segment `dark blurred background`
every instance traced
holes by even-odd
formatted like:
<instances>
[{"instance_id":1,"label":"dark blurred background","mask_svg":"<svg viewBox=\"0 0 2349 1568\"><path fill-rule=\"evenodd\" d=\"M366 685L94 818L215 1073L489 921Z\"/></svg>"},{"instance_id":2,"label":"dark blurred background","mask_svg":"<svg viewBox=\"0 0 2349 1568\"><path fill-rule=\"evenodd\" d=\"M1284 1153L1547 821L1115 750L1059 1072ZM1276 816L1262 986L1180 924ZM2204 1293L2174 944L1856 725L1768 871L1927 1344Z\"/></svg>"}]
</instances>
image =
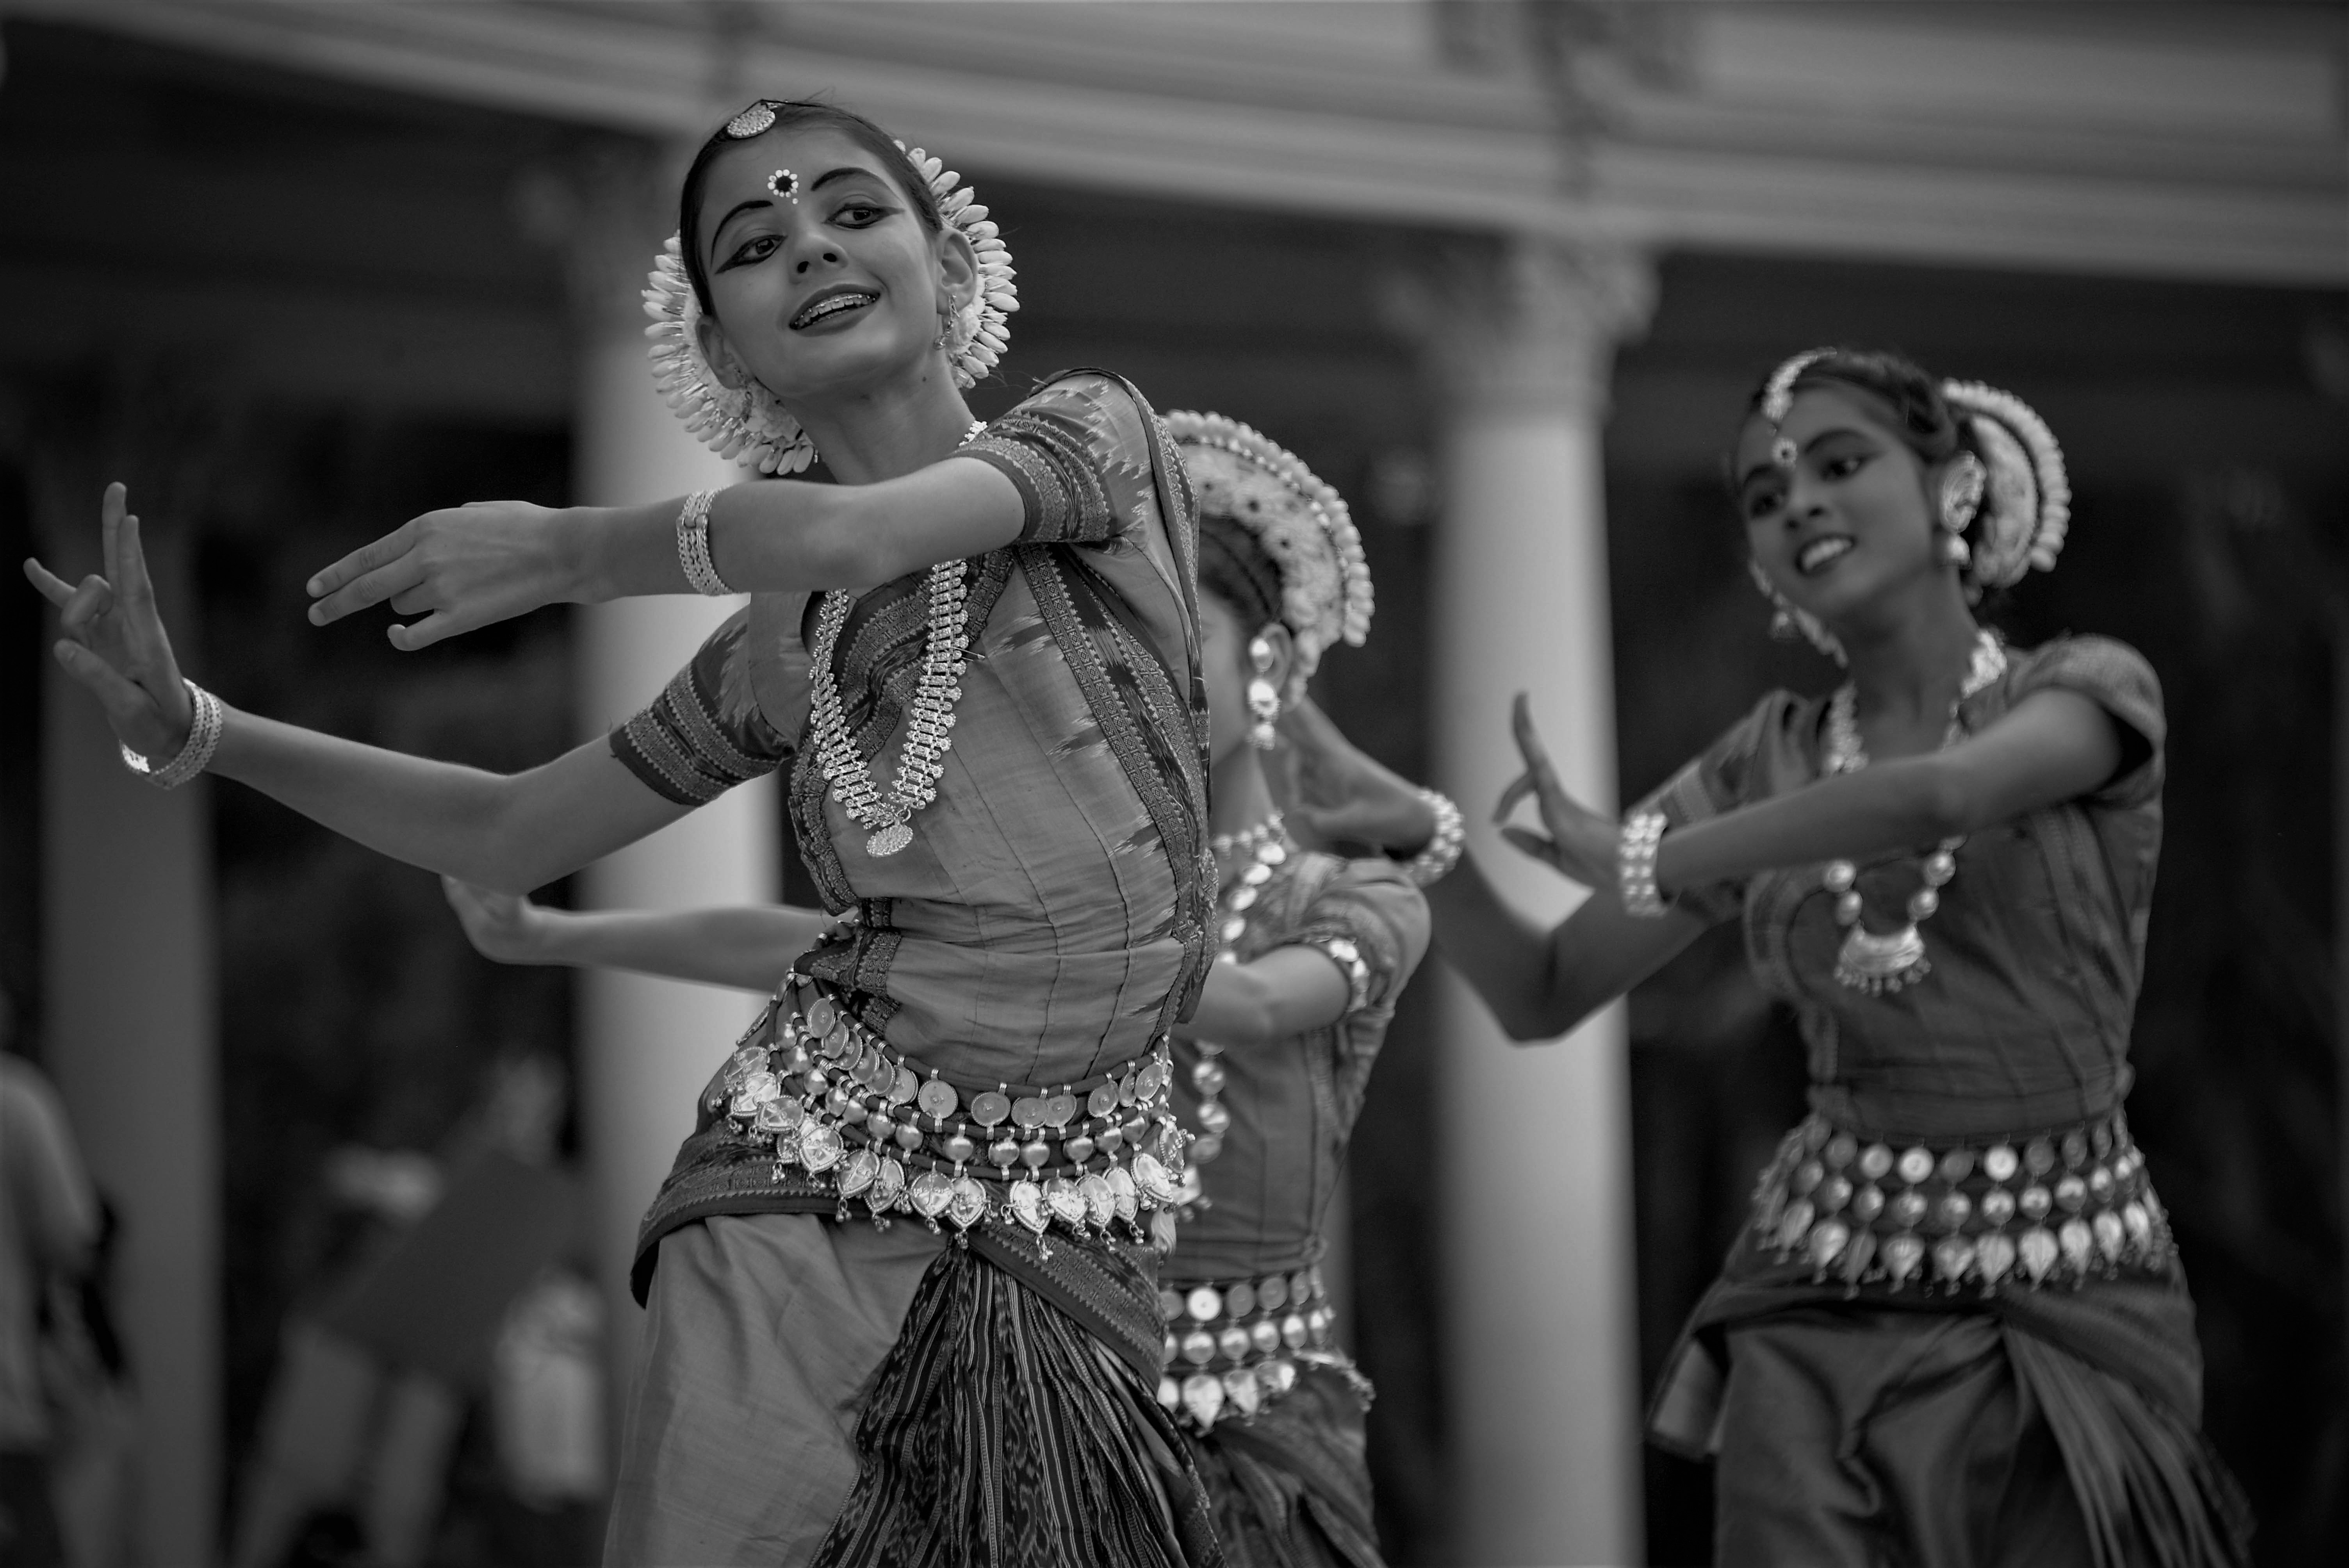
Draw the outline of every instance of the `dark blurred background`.
<instances>
[{"instance_id":1,"label":"dark blurred background","mask_svg":"<svg viewBox=\"0 0 2349 1568\"><path fill-rule=\"evenodd\" d=\"M2076 520L2060 572L2028 581L1998 614L2016 641L2094 630L2135 643L2161 674L2170 709L2168 831L2136 1040L2132 1123L2158 1168L2200 1302L2210 1435L2253 1498L2263 1564L2324 1564L2349 1554L2349 1318L2343 1303L2344 811L2349 811L2349 294L2302 260L2099 268L1697 239L1656 247L1653 314L1615 352L1602 457L1619 794L1643 792L1775 684L1824 688L1829 667L1766 638L1717 468L1751 386L1787 352L1822 341L1884 346L2022 394L2059 433L2072 465ZM548 611L419 657L395 655L365 616L321 632L301 619L306 573L409 515L461 498L572 499L580 283L547 193L587 170L657 166L659 138L543 93L529 109L367 84L274 7L210 5L179 26L8 18L0 119L0 533L87 571L99 484L124 477L155 541L166 607L189 669L241 707L383 745L512 769L573 743L576 651L566 614ZM573 988L564 976L477 961L426 876L363 852L242 789L213 788L194 828L198 1045L213 1086L172 1111L69 1064L57 909L90 878L129 900L57 746L94 747L91 721L62 713L36 603L23 590L0 622L0 980L20 1011L18 1047L67 1082L69 1108L217 1170L185 1179L195 1229L115 1191L148 1282L191 1279L202 1296L125 1308L204 1323L216 1364L140 1457L153 1562L259 1552L236 1531L275 1508L271 1562L359 1561L397 1529L410 1562L515 1564L593 1559L595 1470L513 1436L546 1322L594 1336L594 1294L567 1319L564 1284L595 1271L580 1209ZM1340 724L1393 766L1426 777L1446 393L1394 324L1392 283L1464 242L1423 203L1386 222L1298 203L1059 184L968 158L1019 263L1023 304L1001 376L972 399L988 415L1064 365L1112 366L1164 407L1216 407L1275 435L1352 499L1380 590L1376 635L1325 664L1320 696ZM1753 1172L1801 1107L1801 1050L1723 930L1632 996L1629 1022L1638 1357L1643 1390L1741 1221ZM1441 1089L1436 1006L1417 985L1388 1040L1352 1162L1353 1336L1380 1394L1371 1419L1383 1534L1398 1564L1445 1562L1458 1495L1446 1458L1464 1414L1445 1399L1445 1274L1425 1129ZM537 1271L451 1332L471 1347L399 1354L351 1327L413 1285L400 1271L429 1244L491 1246L527 1222ZM1573 140L1607 105L1589 70L1640 30L1607 5L1518 7L1536 130ZM1648 1560L1702 1563L1711 1539L1707 1472L1648 1449L1641 1470ZM2218 11L2331 62L2333 139L2267 180L2279 190L2340 154L2338 8L2145 6L2149 25ZM376 1456L297 1483L278 1473L304 1419L349 1423L374 1409ZM1491 75L1491 21L1430 7L1444 69ZM116 966L73 984L140 989L148 975L129 937ZM177 1275L158 1227L215 1239ZM695 26L757 30L756 7L709 7ZM367 1354L317 1348L337 1324ZM153 1348L131 1376L169 1387Z\"/></svg>"}]
</instances>

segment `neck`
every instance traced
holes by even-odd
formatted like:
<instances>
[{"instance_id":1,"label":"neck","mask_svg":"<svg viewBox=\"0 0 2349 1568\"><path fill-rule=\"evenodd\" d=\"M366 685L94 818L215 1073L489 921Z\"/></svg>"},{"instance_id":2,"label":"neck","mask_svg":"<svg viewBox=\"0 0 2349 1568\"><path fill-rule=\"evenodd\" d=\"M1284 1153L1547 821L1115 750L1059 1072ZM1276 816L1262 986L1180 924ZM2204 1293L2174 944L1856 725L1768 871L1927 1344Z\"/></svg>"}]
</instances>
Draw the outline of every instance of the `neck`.
<instances>
[{"instance_id":1,"label":"neck","mask_svg":"<svg viewBox=\"0 0 2349 1568\"><path fill-rule=\"evenodd\" d=\"M1912 595L1899 595L1899 603L1887 603L1861 624L1836 628L1848 658L1849 676L1863 711L1895 717L1920 719L1945 714L1965 680L1979 628L1951 574L1937 574Z\"/></svg>"},{"instance_id":2,"label":"neck","mask_svg":"<svg viewBox=\"0 0 2349 1568\"><path fill-rule=\"evenodd\" d=\"M1213 763L1211 770L1209 832L1213 835L1235 834L1258 824L1270 815L1276 806L1261 761L1262 753L1244 743Z\"/></svg>"},{"instance_id":3,"label":"neck","mask_svg":"<svg viewBox=\"0 0 2349 1568\"><path fill-rule=\"evenodd\" d=\"M787 405L813 440L827 467L843 483L869 484L911 473L949 457L962 442L973 418L953 381L943 355L933 352L905 376L873 386L825 395L803 407Z\"/></svg>"}]
</instances>

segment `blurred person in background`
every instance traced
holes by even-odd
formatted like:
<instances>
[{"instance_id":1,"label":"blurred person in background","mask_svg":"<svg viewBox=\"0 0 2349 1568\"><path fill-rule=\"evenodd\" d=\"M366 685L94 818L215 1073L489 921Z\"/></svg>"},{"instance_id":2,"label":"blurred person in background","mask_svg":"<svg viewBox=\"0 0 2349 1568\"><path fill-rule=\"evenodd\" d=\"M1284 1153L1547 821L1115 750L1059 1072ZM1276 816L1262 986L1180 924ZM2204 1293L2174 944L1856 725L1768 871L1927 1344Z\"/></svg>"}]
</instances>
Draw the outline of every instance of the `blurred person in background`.
<instances>
[{"instance_id":1,"label":"blurred person in background","mask_svg":"<svg viewBox=\"0 0 2349 1568\"><path fill-rule=\"evenodd\" d=\"M502 501L427 514L314 578L319 624L379 603L423 619L389 634L406 650L551 603L681 592L755 593L650 707L600 743L510 778L359 746L233 710L179 675L119 485L101 507L107 572L68 585L33 562L27 575L61 612L60 663L100 700L136 770L167 786L209 767L398 860L515 893L545 884L788 760L799 842L841 927L804 960L785 1004L740 1047L647 1219L634 1279L649 1312L606 1541L612 1562L924 1562L988 1551L1032 1563L1198 1563L1216 1555L1206 1501L1171 1417L1158 1406L1157 1254L1170 1241L1185 1139L1171 1111L1167 1029L1192 1010L1213 954L1193 500L1165 429L1131 382L1090 370L1054 377L990 427L973 420L961 391L995 366L1017 298L1000 237L957 177L837 106L761 99L710 137L685 176L678 228L648 291L664 389L698 435L768 473L797 472L820 450L839 484L771 480L637 507L551 510ZM850 1224L852 1201L874 1221L910 1212L926 1224Z\"/></svg>"},{"instance_id":2,"label":"blurred person in background","mask_svg":"<svg viewBox=\"0 0 2349 1568\"><path fill-rule=\"evenodd\" d=\"M58 1568L68 1560L53 1491L59 1438L57 1363L45 1341L44 1326L71 1301L91 1266L99 1231L99 1208L59 1099L44 1074L13 1051L16 1020L13 999L0 991L0 1563L8 1568Z\"/></svg>"},{"instance_id":3,"label":"blurred person in background","mask_svg":"<svg viewBox=\"0 0 2349 1568\"><path fill-rule=\"evenodd\" d=\"M1716 1560L1731 1565L1913 1562L2183 1567L2249 1562L2247 1511L2199 1431L2201 1360L2178 1253L2124 1113L2128 1048L2159 843L2166 724L2158 678L2134 649L2092 635L2011 649L1976 617L1982 597L2056 561L2070 495L2054 438L2019 399L1978 384L1940 382L1893 354L1828 348L1790 357L1763 383L1738 437L1730 474L1755 575L1784 634L1804 634L1849 672L1829 698L1775 692L1618 823L1564 795L1519 696L1515 721L1527 771L1504 793L1496 819L1531 794L1547 831L1506 828L1509 841L1594 892L1552 931L1509 908L1471 858L1431 892L1438 944L1516 1039L1552 1039L1655 971L1715 923L1741 917L1759 983L1795 1009L1809 1050L1811 1110L1761 1175L1751 1220L1673 1353L1650 1417L1656 1441L1718 1460ZM1309 710L1294 716L1302 819L1318 830L1410 851L1436 828L1421 797Z\"/></svg>"},{"instance_id":4,"label":"blurred person in background","mask_svg":"<svg viewBox=\"0 0 2349 1568\"><path fill-rule=\"evenodd\" d=\"M1461 847L1456 809L1435 797L1449 830L1408 867L1302 851L1286 830L1264 764L1281 707L1299 699L1324 651L1340 641L1361 645L1371 616L1371 580L1343 500L1295 457L1248 428L1218 416L1175 412L1166 417L1200 505L1200 596L1213 779L1210 845L1218 869L1217 958L1195 1016L1174 1030L1180 1116L1195 1136L1179 1193L1181 1224L1159 1279L1165 1360L1157 1398L1178 1419L1209 1492L1226 1564L1378 1568L1364 1426L1370 1387L1335 1343L1335 1316L1318 1267L1329 1245L1322 1230L1370 1075L1397 998L1426 949L1428 915L1415 881L1443 874ZM450 880L447 892L476 948L499 962L606 965L768 992L830 923L818 913L777 907L572 914Z\"/></svg>"}]
</instances>

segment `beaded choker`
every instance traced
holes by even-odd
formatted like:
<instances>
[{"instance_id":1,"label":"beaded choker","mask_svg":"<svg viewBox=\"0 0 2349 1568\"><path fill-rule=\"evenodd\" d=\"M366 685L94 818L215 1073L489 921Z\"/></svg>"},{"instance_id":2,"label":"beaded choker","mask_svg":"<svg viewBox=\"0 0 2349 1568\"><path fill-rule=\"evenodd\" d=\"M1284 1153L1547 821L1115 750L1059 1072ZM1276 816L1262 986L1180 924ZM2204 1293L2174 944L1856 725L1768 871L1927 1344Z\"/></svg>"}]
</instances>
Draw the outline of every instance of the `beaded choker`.
<instances>
[{"instance_id":1,"label":"beaded choker","mask_svg":"<svg viewBox=\"0 0 2349 1568\"><path fill-rule=\"evenodd\" d=\"M858 594L845 591L826 592L821 603L812 655L811 710L817 760L836 800L867 833L866 851L876 859L896 854L913 842L912 817L934 800L950 741L968 643L965 562L952 561L933 565L926 577L928 622L922 671L911 707L895 781L885 798L857 751L847 727L833 667L834 650ZM963 438L965 446L985 428L985 421L974 421Z\"/></svg>"},{"instance_id":2,"label":"beaded choker","mask_svg":"<svg viewBox=\"0 0 2349 1568\"><path fill-rule=\"evenodd\" d=\"M1835 919L1847 930L1834 972L1838 984L1873 995L1897 992L1930 975L1930 965L1919 927L1938 910L1941 888L1953 879L1962 834L1942 840L1922 863L1923 884L1906 903L1907 923L1892 933L1870 933L1863 923L1857 865L1847 858L1829 861L1822 875L1823 885L1837 897ZM1868 764L1856 722L1856 687L1847 681L1835 692L1828 707L1823 772L1828 776L1859 771ZM2002 677L2008 665L2003 648L1991 632L1980 631L1972 649L1969 671L1951 711L1943 743L1944 749L1963 737L1961 705Z\"/></svg>"}]
</instances>

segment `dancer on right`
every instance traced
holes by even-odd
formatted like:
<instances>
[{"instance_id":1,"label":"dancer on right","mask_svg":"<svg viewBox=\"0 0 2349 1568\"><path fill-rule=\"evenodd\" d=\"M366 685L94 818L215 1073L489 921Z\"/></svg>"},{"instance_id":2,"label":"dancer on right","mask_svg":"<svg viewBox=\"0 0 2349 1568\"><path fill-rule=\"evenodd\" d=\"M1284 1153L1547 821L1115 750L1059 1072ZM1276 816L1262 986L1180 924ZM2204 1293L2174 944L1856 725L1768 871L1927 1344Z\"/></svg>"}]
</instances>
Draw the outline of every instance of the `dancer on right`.
<instances>
[{"instance_id":1,"label":"dancer on right","mask_svg":"<svg viewBox=\"0 0 2349 1568\"><path fill-rule=\"evenodd\" d=\"M2053 565L2065 532L2069 494L2059 449L2044 423L2015 397L1976 384L1940 383L1894 354L1820 348L1788 358L1755 394L1731 472L1756 578L1785 629L1799 629L1849 671L1829 698L1775 692L1619 823L1563 794L1519 698L1515 722L1527 772L1503 795L1500 814L1532 794L1547 833L1506 828L1510 841L1595 891L1567 921L1547 931L1506 904L1470 858L1429 892L1438 946L1517 1039L1551 1039L1660 967L1713 923L1741 917L1759 983L1795 1008L1808 1048L1811 1110L1760 1176L1751 1220L1676 1346L1650 1416L1655 1441L1718 1461L1716 1560L1729 1565L2248 1563L2249 1511L2199 1432L2200 1365L2190 1301L2165 1214L2127 1122L2127 1051L2160 838L2165 721L2158 679L2135 650L2098 636L2011 649L1974 616L1981 596ZM1318 712L1300 707L1287 726L1300 752L1299 820L1327 835L1413 851L1435 826L1414 788L1355 750Z\"/></svg>"}]
</instances>

